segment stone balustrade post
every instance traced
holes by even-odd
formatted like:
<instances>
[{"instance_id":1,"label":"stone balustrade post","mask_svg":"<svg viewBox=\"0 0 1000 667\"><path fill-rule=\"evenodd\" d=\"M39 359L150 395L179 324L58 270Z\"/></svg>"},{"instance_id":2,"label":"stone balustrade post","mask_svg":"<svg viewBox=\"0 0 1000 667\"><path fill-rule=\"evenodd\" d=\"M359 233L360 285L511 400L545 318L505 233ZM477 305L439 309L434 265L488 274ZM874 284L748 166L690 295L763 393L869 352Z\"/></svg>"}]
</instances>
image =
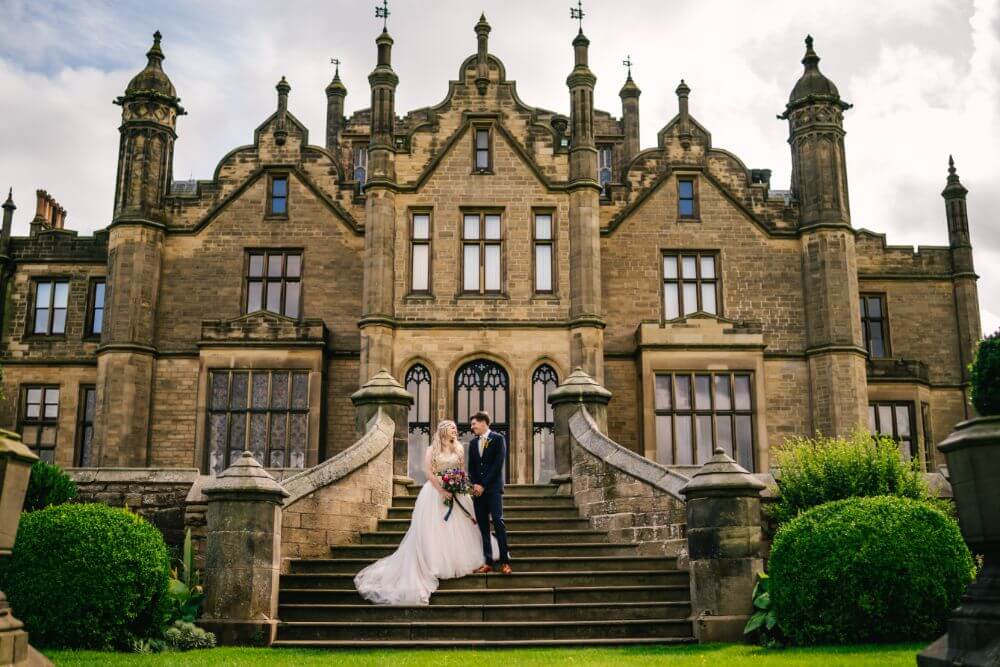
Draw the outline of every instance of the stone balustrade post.
<instances>
[{"instance_id":1,"label":"stone balustrade post","mask_svg":"<svg viewBox=\"0 0 1000 667\"><path fill-rule=\"evenodd\" d=\"M204 577L205 603L200 625L215 633L221 645L270 645L276 633L280 562L282 501L289 494L254 458L248 450L232 465L205 486L203 492L207 499L207 530Z\"/></svg>"},{"instance_id":2,"label":"stone balustrade post","mask_svg":"<svg viewBox=\"0 0 1000 667\"><path fill-rule=\"evenodd\" d=\"M407 486L414 481L409 477L408 458L408 415L415 398L387 370L383 368L350 397L356 409L355 431L358 439L366 433L368 423L381 409L395 424L393 440L393 486L394 494L405 495Z\"/></svg>"},{"instance_id":3,"label":"stone balustrade post","mask_svg":"<svg viewBox=\"0 0 1000 667\"><path fill-rule=\"evenodd\" d=\"M580 407L586 408L602 432L607 433L607 406L612 396L611 392L602 386L578 366L547 398L553 409L554 427L555 473L551 482L569 487L571 479L571 438L569 428L569 418Z\"/></svg>"},{"instance_id":4,"label":"stone balustrade post","mask_svg":"<svg viewBox=\"0 0 1000 667\"><path fill-rule=\"evenodd\" d=\"M752 593L757 577L763 570L760 495L765 485L740 466L721 449L717 448L712 458L700 468L680 491L687 503L687 538L688 542L692 612L696 637L701 642L739 642L744 640L743 628L753 612Z\"/></svg>"}]
</instances>

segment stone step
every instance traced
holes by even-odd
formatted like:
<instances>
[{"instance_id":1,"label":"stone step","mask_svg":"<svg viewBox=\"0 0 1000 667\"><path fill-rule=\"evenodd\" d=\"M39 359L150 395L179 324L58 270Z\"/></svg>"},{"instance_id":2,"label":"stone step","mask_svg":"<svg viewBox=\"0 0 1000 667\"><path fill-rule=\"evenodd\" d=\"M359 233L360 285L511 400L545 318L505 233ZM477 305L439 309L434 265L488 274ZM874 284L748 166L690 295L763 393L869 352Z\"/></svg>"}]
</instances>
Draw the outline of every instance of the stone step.
<instances>
[{"instance_id":1,"label":"stone step","mask_svg":"<svg viewBox=\"0 0 1000 667\"><path fill-rule=\"evenodd\" d=\"M582 556L628 556L637 555L636 546L629 544L595 543L576 542L578 543L522 544L516 545L516 557L521 558L559 556L567 554ZM398 546L390 544L352 544L331 547L331 555L335 558L367 558L378 559L389 555L395 551Z\"/></svg>"},{"instance_id":2,"label":"stone step","mask_svg":"<svg viewBox=\"0 0 1000 667\"><path fill-rule=\"evenodd\" d=\"M568 519L526 518L511 518L503 517L508 531L540 531L563 530L584 530L590 527L589 520L584 518ZM378 521L377 531L406 531L409 527L410 519L386 519ZM450 520L469 520L457 508Z\"/></svg>"},{"instance_id":3,"label":"stone step","mask_svg":"<svg viewBox=\"0 0 1000 667\"><path fill-rule=\"evenodd\" d=\"M310 621L398 622L403 621L422 621L483 622L577 620L622 620L659 619L682 620L690 617L690 602L603 602L556 604L445 605L399 606L364 604L281 604L278 618L287 622Z\"/></svg>"},{"instance_id":4,"label":"stone step","mask_svg":"<svg viewBox=\"0 0 1000 667\"><path fill-rule=\"evenodd\" d=\"M475 575L441 581L438 590L471 589L489 589L570 587L577 586L630 586L682 584L688 584L688 571L613 571L581 571L515 572L510 575L501 575L496 573ZM293 573L281 575L281 587L290 589L313 588L343 589L352 587L354 575L343 573L320 573L298 574Z\"/></svg>"},{"instance_id":5,"label":"stone step","mask_svg":"<svg viewBox=\"0 0 1000 667\"><path fill-rule=\"evenodd\" d=\"M689 620L665 619L660 620L642 619L636 620L576 621L478 622L459 623L451 622L379 622L369 623L347 622L282 622L278 624L277 636L279 640L304 640L363 641L506 640L515 637L521 640L602 639L620 638L657 637L688 638L694 633Z\"/></svg>"},{"instance_id":6,"label":"stone step","mask_svg":"<svg viewBox=\"0 0 1000 667\"><path fill-rule=\"evenodd\" d=\"M566 508L575 508L574 498L567 496L539 495L515 495L505 496L503 502L505 510L509 508L537 506L539 505ZM416 496L394 496L392 500L392 507L402 508L415 506Z\"/></svg>"},{"instance_id":7,"label":"stone step","mask_svg":"<svg viewBox=\"0 0 1000 667\"><path fill-rule=\"evenodd\" d=\"M575 506L560 506L542 505L525 507L521 506L504 506L504 517L506 521L523 518L571 520L577 520L581 518L579 513ZM413 507L391 507L388 512L388 519L398 519L410 521L413 511ZM470 503L462 502L468 511L474 514L474 509ZM461 512L456 507L454 513Z\"/></svg>"},{"instance_id":8,"label":"stone step","mask_svg":"<svg viewBox=\"0 0 1000 667\"><path fill-rule=\"evenodd\" d=\"M512 548L512 565L517 572L577 572L600 571L676 571L676 560L672 558L656 557L579 556L571 555L548 557L519 557ZM290 573L295 574L340 573L355 574L376 560L369 558L331 558L329 559L293 559L290 563Z\"/></svg>"},{"instance_id":9,"label":"stone step","mask_svg":"<svg viewBox=\"0 0 1000 667\"><path fill-rule=\"evenodd\" d=\"M405 649L459 649L506 648L543 648L552 647L577 648L607 646L674 645L683 645L695 643L695 638L691 636L682 638L670 637L616 638L542 640L451 640L373 641L357 641L349 640L341 641L319 640L278 640L272 643L272 648L327 649L369 649L374 650L400 648Z\"/></svg>"},{"instance_id":10,"label":"stone step","mask_svg":"<svg viewBox=\"0 0 1000 667\"><path fill-rule=\"evenodd\" d=\"M492 589L473 588L437 590L431 597L429 606L444 605L502 605L598 603L641 602L688 602L690 594L688 582L680 584L625 586L589 586L558 588L553 587ZM279 602L283 604L338 604L365 605L370 604L360 596L352 585L342 588L294 588L287 583L287 575L282 575Z\"/></svg>"},{"instance_id":11,"label":"stone step","mask_svg":"<svg viewBox=\"0 0 1000 667\"><path fill-rule=\"evenodd\" d=\"M606 543L608 539L607 532L592 530L514 530L508 529L508 539L511 550L522 544L559 543L577 543L581 542L598 543ZM405 529L392 531L361 532L361 544L381 544L398 545L405 533Z\"/></svg>"},{"instance_id":12,"label":"stone step","mask_svg":"<svg viewBox=\"0 0 1000 667\"><path fill-rule=\"evenodd\" d=\"M557 486L549 484L536 485L522 484L506 484L503 490L505 498L512 496L556 496ZM418 495L423 485L411 485L407 487L408 495L413 496Z\"/></svg>"}]
</instances>

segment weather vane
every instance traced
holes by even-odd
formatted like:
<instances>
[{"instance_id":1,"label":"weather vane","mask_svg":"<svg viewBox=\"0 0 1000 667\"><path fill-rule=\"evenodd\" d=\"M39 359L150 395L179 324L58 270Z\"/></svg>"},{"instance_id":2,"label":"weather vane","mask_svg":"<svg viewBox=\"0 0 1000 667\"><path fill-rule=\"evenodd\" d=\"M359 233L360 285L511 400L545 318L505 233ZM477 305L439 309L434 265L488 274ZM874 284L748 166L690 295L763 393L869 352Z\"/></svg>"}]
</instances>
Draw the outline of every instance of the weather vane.
<instances>
[{"instance_id":1,"label":"weather vane","mask_svg":"<svg viewBox=\"0 0 1000 667\"><path fill-rule=\"evenodd\" d=\"M341 64L341 60L337 58L331 58L330 63L335 65L336 69L335 74L339 74L339 64Z\"/></svg>"},{"instance_id":2,"label":"weather vane","mask_svg":"<svg viewBox=\"0 0 1000 667\"><path fill-rule=\"evenodd\" d=\"M576 8L570 7L571 19L576 19L579 23L579 28L582 33L582 21L585 15L585 14L582 8L582 0L578 0Z\"/></svg>"},{"instance_id":3,"label":"weather vane","mask_svg":"<svg viewBox=\"0 0 1000 667\"><path fill-rule=\"evenodd\" d=\"M625 60L622 61L622 64L628 68L628 77L631 77L631 68L632 64L635 64L631 60L630 55L627 55Z\"/></svg>"},{"instance_id":4,"label":"weather vane","mask_svg":"<svg viewBox=\"0 0 1000 667\"><path fill-rule=\"evenodd\" d=\"M390 14L388 6L387 0L382 0L382 7L376 6L375 9L375 14L376 18L383 18L383 29L387 31L387 20Z\"/></svg>"}]
</instances>

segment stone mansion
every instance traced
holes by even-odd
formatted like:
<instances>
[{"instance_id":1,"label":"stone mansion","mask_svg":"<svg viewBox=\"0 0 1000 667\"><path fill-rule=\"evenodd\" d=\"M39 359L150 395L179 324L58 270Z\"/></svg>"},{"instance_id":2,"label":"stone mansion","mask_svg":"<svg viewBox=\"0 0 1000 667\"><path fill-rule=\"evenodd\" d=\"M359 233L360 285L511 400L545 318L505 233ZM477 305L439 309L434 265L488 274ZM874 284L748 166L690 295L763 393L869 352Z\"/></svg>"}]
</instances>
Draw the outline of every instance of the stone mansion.
<instances>
[{"instance_id":1,"label":"stone mansion","mask_svg":"<svg viewBox=\"0 0 1000 667\"><path fill-rule=\"evenodd\" d=\"M326 88L327 126L317 142L292 112L289 82L278 81L276 107L253 132L251 142L224 154L207 180L174 181L171 162L186 112L165 70L159 32L141 69L117 100L122 116L113 219L90 237L65 228L66 210L41 189L28 236L11 236L15 201L6 199L0 243L4 419L43 458L65 467L193 468L216 474L248 449L268 468L309 468L348 448L357 435L351 394L383 368L415 397L408 421L411 452L421 450L438 420L453 416L466 433L470 414L485 408L510 443L507 476L513 483L545 482L553 473L553 416L545 398L578 366L612 392L607 434L623 446L669 466L699 466L719 446L750 471L768 471L770 450L788 436L848 432L860 426L896 437L904 454L931 470L944 461L933 445L971 413L965 397L968 364L981 332L964 189L952 164L943 190L942 247L895 247L850 216L843 119L850 106L819 68L811 37L781 118L788 121L792 166L791 190L772 189L769 169L753 169L719 146L689 108L690 87L680 81L674 118L646 120L661 125L655 146L640 147L639 88L630 73L620 90L620 117L594 108L588 40L581 31L572 42L576 64L568 74L566 114L531 106L521 99L501 60L489 51L486 17L474 25L477 49L461 63L441 102L408 112L396 108L391 36L381 32L370 77L370 106L346 114L347 90L337 74Z\"/></svg>"}]
</instances>

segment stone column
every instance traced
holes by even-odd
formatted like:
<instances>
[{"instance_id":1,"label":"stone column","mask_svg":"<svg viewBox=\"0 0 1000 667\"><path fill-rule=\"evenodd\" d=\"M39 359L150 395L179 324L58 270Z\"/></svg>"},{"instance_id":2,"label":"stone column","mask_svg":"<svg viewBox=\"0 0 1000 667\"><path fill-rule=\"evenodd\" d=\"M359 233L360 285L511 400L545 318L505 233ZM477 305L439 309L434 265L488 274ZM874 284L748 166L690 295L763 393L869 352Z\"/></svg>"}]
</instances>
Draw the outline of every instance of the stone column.
<instances>
[{"instance_id":1,"label":"stone column","mask_svg":"<svg viewBox=\"0 0 1000 667\"><path fill-rule=\"evenodd\" d=\"M350 397L356 409L355 433L358 439L367 431L367 425L380 409L393 420L395 427L393 439L393 493L399 495L405 495L406 486L414 483L408 475L408 417L414 398L404 387L397 382L387 369L383 368Z\"/></svg>"},{"instance_id":2,"label":"stone column","mask_svg":"<svg viewBox=\"0 0 1000 667\"><path fill-rule=\"evenodd\" d=\"M577 366L562 384L549 395L548 400L553 407L554 427L555 471L552 482L560 485L560 492L569 490L568 486L571 481L571 439L568 422L572 414L580 407L585 407L603 432L607 432L607 406L612 396L611 392L602 386L581 368Z\"/></svg>"},{"instance_id":3,"label":"stone column","mask_svg":"<svg viewBox=\"0 0 1000 667\"><path fill-rule=\"evenodd\" d=\"M681 491L687 501L687 525L692 613L695 623L695 635L700 642L743 642L743 628L753 612L752 593L757 575L763 571L760 495L765 486L718 447L712 459L701 467Z\"/></svg>"},{"instance_id":4,"label":"stone column","mask_svg":"<svg viewBox=\"0 0 1000 667\"><path fill-rule=\"evenodd\" d=\"M204 579L206 598L200 625L216 634L220 645L268 645L274 640L277 624L277 611L280 558L282 501L288 494L247 451L235 463L206 485L203 492L207 498L207 532Z\"/></svg>"}]
</instances>

